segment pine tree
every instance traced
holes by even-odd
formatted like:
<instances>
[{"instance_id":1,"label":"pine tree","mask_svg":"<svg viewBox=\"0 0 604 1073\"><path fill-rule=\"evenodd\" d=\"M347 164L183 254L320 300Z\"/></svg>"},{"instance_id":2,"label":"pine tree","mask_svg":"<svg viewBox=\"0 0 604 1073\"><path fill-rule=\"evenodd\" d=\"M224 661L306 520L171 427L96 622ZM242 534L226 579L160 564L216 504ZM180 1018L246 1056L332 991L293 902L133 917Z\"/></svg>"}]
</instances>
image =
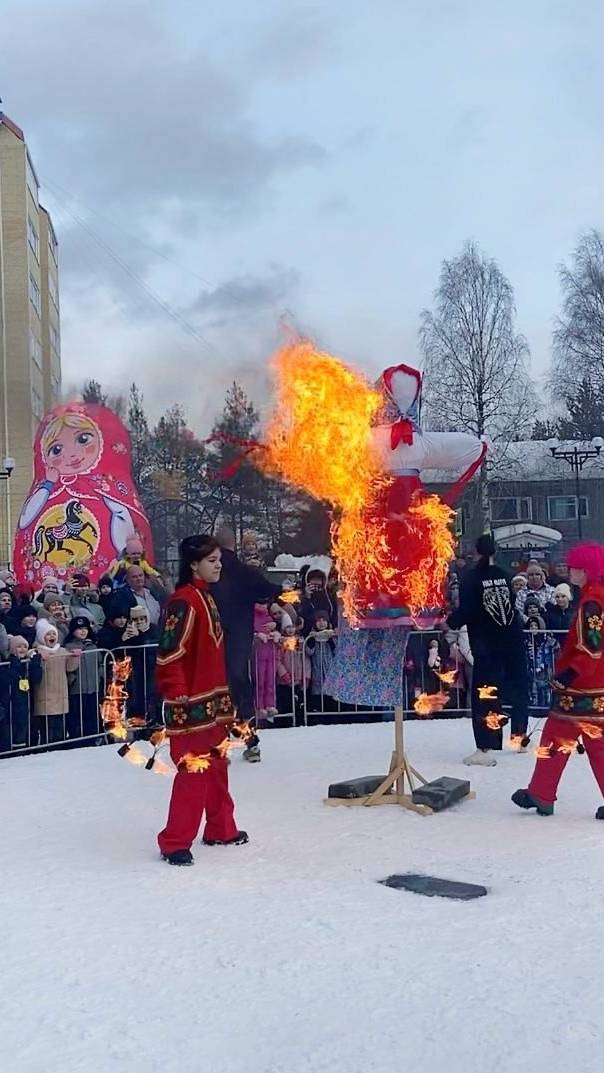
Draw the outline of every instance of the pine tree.
<instances>
[{"instance_id":1,"label":"pine tree","mask_svg":"<svg viewBox=\"0 0 604 1073\"><path fill-rule=\"evenodd\" d=\"M106 405L108 396L103 391L100 383L94 379L90 379L84 383L82 391L82 402L89 404Z\"/></svg>"},{"instance_id":2,"label":"pine tree","mask_svg":"<svg viewBox=\"0 0 604 1073\"><path fill-rule=\"evenodd\" d=\"M557 424L557 434L562 439L584 441L590 440L595 436L604 436L604 384L600 382L594 383L585 376L580 383L575 393L566 397L567 416L560 418Z\"/></svg>"}]
</instances>

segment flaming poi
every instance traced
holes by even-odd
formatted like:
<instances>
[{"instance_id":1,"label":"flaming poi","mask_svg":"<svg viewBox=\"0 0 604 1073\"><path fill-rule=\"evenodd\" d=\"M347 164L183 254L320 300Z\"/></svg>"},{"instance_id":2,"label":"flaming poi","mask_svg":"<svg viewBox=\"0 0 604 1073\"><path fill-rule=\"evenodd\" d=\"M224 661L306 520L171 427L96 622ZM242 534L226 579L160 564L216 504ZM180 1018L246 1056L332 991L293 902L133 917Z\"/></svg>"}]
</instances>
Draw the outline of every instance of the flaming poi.
<instances>
[{"instance_id":1,"label":"flaming poi","mask_svg":"<svg viewBox=\"0 0 604 1073\"><path fill-rule=\"evenodd\" d=\"M478 687L478 695L480 700L496 700L498 697L498 691L496 686L492 685L487 685Z\"/></svg>"},{"instance_id":2,"label":"flaming poi","mask_svg":"<svg viewBox=\"0 0 604 1073\"><path fill-rule=\"evenodd\" d=\"M417 714L421 716L429 716L437 711L441 711L445 706L449 698L447 692L440 692L433 694L428 694L422 691L414 702L414 709Z\"/></svg>"}]
</instances>

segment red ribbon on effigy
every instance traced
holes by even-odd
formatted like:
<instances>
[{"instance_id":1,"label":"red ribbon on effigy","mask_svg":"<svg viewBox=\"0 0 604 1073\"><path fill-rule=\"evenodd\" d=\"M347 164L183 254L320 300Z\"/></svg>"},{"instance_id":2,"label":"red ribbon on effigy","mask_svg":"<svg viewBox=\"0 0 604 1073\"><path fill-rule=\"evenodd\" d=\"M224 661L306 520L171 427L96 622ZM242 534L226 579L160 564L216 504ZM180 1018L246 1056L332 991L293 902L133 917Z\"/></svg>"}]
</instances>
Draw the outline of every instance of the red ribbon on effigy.
<instances>
[{"instance_id":1,"label":"red ribbon on effigy","mask_svg":"<svg viewBox=\"0 0 604 1073\"><path fill-rule=\"evenodd\" d=\"M411 420L402 417L391 426L391 449L394 450L402 443L406 445L413 445L414 426Z\"/></svg>"},{"instance_id":2,"label":"red ribbon on effigy","mask_svg":"<svg viewBox=\"0 0 604 1073\"><path fill-rule=\"evenodd\" d=\"M234 476L247 457L257 450L266 450L266 446L260 442L255 440L244 440L230 435L226 433L216 433L201 441L204 445L217 442L237 447L241 449L241 454L228 464L218 471L217 476L221 479L227 480Z\"/></svg>"}]
</instances>

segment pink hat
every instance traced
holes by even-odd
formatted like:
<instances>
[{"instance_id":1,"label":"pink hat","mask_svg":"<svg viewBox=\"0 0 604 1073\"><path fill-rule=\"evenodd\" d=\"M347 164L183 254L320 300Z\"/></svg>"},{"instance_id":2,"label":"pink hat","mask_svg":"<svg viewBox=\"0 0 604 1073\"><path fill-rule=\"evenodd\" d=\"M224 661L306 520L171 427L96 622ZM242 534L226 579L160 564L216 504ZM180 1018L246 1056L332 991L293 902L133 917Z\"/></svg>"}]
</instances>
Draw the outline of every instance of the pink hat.
<instances>
[{"instance_id":1,"label":"pink hat","mask_svg":"<svg viewBox=\"0 0 604 1073\"><path fill-rule=\"evenodd\" d=\"M143 545L140 539L136 536L132 536L127 539L125 547L126 554L131 555L142 555L144 551Z\"/></svg>"}]
</instances>

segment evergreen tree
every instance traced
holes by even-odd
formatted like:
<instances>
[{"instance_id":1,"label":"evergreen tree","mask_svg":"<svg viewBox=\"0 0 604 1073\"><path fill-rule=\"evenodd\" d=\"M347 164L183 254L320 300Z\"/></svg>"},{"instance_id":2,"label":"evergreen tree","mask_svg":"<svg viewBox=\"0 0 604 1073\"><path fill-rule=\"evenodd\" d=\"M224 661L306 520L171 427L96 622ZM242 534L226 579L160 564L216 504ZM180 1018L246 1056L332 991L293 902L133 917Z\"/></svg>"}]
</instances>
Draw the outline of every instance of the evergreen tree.
<instances>
[{"instance_id":1,"label":"evergreen tree","mask_svg":"<svg viewBox=\"0 0 604 1073\"><path fill-rule=\"evenodd\" d=\"M557 424L557 435L562 439L584 441L590 440L595 436L604 436L604 382L593 382L585 376L574 393L566 397L567 416L560 418Z\"/></svg>"}]
</instances>

